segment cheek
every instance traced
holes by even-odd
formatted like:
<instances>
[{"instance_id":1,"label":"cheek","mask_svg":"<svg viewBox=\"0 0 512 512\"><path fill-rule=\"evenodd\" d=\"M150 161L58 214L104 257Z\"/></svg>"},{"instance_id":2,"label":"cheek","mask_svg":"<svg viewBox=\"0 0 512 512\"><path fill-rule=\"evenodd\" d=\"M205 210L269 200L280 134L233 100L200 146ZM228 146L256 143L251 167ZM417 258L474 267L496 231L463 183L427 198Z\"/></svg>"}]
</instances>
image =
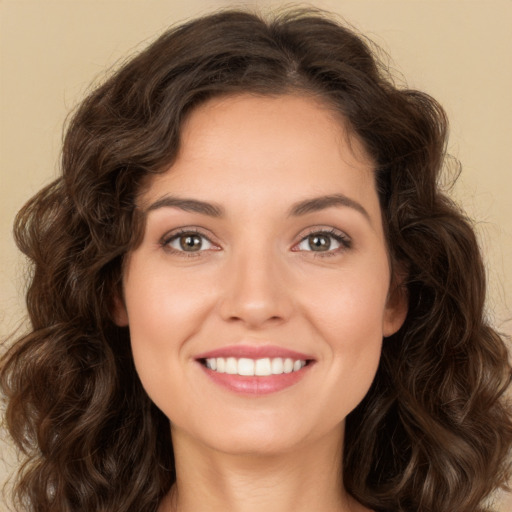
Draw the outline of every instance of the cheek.
<instances>
[{"instance_id":1,"label":"cheek","mask_svg":"<svg viewBox=\"0 0 512 512\"><path fill-rule=\"evenodd\" d=\"M132 271L125 283L125 298L128 317L132 350L136 368L140 378L149 395L157 401L154 391L162 388L170 390L168 385L163 386L163 381L178 378L181 371L181 365L186 359L183 347L186 343L197 331L209 307L211 301L200 282L195 280L184 280L164 271L160 272L157 268L152 271L139 272L132 261Z\"/></svg>"},{"instance_id":2,"label":"cheek","mask_svg":"<svg viewBox=\"0 0 512 512\"><path fill-rule=\"evenodd\" d=\"M327 340L333 359L343 366L343 374L358 378L359 371L364 381L368 373L374 375L380 356L383 334L383 318L385 303L385 298L378 292L366 294L362 294L360 289L353 293L349 287L345 287L344 292L332 297L331 301L326 301L323 308L317 307L316 314L316 325L323 338Z\"/></svg>"},{"instance_id":3,"label":"cheek","mask_svg":"<svg viewBox=\"0 0 512 512\"><path fill-rule=\"evenodd\" d=\"M208 298L202 278L188 279L182 273L170 272L165 268L159 269L157 264L151 272L146 267L143 272L137 270L136 260L133 264L134 270L125 282L125 290L126 304L131 334L134 341L144 339L149 344L162 342L166 345L170 344L180 332L186 333L193 325L197 325L197 320L205 309Z\"/></svg>"},{"instance_id":4,"label":"cheek","mask_svg":"<svg viewBox=\"0 0 512 512\"><path fill-rule=\"evenodd\" d=\"M307 289L303 290L302 295L310 313L311 319L316 324L317 328L322 330L329 339L335 339L343 343L352 343L359 345L366 340L370 341L376 337L380 340L383 334L383 322L385 315L388 290L389 272L386 264L387 259L372 265L368 264L361 268L349 269L333 274L318 275L307 283Z\"/></svg>"},{"instance_id":5,"label":"cheek","mask_svg":"<svg viewBox=\"0 0 512 512\"><path fill-rule=\"evenodd\" d=\"M331 361L326 378L326 393L331 392L330 397L334 408L339 404L344 404L342 412L345 415L355 408L364 397L372 383L379 364L383 339L383 319L385 311L387 294L386 277L386 267L382 267L383 273L378 280L375 273L367 273L368 279L360 279L361 274L357 274L357 279L346 274L337 279L326 280L321 287L318 282L311 290L311 296L317 299L310 301L308 306L310 322L314 327L318 337L325 341L326 353L326 360Z\"/></svg>"}]
</instances>

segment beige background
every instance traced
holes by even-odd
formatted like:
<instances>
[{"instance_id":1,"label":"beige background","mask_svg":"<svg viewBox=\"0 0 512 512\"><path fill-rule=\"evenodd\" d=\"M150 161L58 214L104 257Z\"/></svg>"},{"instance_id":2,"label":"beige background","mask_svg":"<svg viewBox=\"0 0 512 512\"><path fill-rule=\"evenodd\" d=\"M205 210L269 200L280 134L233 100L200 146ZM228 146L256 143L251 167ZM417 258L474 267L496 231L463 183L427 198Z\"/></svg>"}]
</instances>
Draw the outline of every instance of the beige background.
<instances>
[{"instance_id":1,"label":"beige background","mask_svg":"<svg viewBox=\"0 0 512 512\"><path fill-rule=\"evenodd\" d=\"M451 121L450 152L462 161L464 173L453 191L470 215L478 221L477 228L487 261L490 291L488 311L493 323L504 332L512 335L512 168L512 0L497 0L316 0L312 4L340 14L376 41L392 56L394 68L406 78L409 86L428 91L445 106ZM16 252L10 232L14 214L26 200L57 173L62 127L67 115L90 88L91 81L100 79L105 70L150 41L170 24L226 5L252 5L263 9L284 4L276 1L240 2L205 0L60 0L0 0L1 87L0 108L0 338L12 331L22 319L23 262ZM0 445L5 463L0 462L0 483L14 463L7 444ZM512 503L503 502L500 512L511 511Z\"/></svg>"}]
</instances>

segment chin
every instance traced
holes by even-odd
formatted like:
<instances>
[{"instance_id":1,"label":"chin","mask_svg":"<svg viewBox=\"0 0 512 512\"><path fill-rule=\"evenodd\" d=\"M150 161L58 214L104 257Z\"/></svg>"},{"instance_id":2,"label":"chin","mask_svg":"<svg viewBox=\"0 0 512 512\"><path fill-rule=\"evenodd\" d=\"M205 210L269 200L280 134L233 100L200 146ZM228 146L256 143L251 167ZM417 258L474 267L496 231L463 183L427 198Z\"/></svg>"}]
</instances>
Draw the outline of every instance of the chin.
<instances>
[{"instance_id":1,"label":"chin","mask_svg":"<svg viewBox=\"0 0 512 512\"><path fill-rule=\"evenodd\" d=\"M277 412L273 410L255 414L255 411L246 411L250 414L238 414L225 423L218 418L202 421L202 428L195 428L191 425L181 428L173 426L173 443L180 442L184 436L197 445L201 445L214 451L235 456L255 457L260 456L272 456L296 453L299 450L304 450L319 443L324 439L338 439L342 443L344 428L344 419L334 420L317 423L295 417L291 417L288 411ZM213 427L205 431L203 425L213 425Z\"/></svg>"}]
</instances>

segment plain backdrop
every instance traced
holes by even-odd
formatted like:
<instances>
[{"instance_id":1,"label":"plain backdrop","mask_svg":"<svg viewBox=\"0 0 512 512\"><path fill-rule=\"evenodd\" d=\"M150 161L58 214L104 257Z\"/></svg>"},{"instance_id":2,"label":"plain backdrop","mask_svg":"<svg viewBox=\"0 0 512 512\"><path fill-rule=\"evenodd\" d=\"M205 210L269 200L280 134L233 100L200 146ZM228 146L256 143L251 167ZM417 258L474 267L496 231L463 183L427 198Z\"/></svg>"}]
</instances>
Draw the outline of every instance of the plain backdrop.
<instances>
[{"instance_id":1,"label":"plain backdrop","mask_svg":"<svg viewBox=\"0 0 512 512\"><path fill-rule=\"evenodd\" d=\"M488 314L493 324L504 333L512 333L512 136L512 0L317 0L309 4L337 13L374 40L391 56L391 65L400 81L404 79L409 87L424 90L439 100L446 109L451 122L449 152L463 164L463 173L451 192L474 220L488 268L489 286ZM287 3L272 1L235 2L215 0L0 0L0 308L0 337L4 338L23 321L24 262L15 249L11 234L12 218L24 202L58 173L62 128L67 116L89 90L126 57L143 48L167 27L185 19L226 6L248 6L264 11ZM8 445L0 443L0 484L16 463ZM504 500L500 512L512 511L512 502Z\"/></svg>"}]
</instances>

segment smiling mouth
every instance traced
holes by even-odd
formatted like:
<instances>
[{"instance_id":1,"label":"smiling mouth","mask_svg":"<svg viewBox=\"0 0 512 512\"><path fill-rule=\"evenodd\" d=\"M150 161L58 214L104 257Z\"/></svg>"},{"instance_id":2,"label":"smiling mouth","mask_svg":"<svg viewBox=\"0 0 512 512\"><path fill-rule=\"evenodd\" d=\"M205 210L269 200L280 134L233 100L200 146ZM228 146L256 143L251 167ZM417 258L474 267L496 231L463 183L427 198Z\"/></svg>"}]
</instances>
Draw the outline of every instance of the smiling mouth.
<instances>
[{"instance_id":1,"label":"smiling mouth","mask_svg":"<svg viewBox=\"0 0 512 512\"><path fill-rule=\"evenodd\" d=\"M248 358L220 357L210 358L200 359L200 361L205 367L214 372L235 375L253 377L265 377L273 375L277 375L293 373L299 371L307 365L311 363L311 360L284 358L279 357L254 359Z\"/></svg>"}]
</instances>

